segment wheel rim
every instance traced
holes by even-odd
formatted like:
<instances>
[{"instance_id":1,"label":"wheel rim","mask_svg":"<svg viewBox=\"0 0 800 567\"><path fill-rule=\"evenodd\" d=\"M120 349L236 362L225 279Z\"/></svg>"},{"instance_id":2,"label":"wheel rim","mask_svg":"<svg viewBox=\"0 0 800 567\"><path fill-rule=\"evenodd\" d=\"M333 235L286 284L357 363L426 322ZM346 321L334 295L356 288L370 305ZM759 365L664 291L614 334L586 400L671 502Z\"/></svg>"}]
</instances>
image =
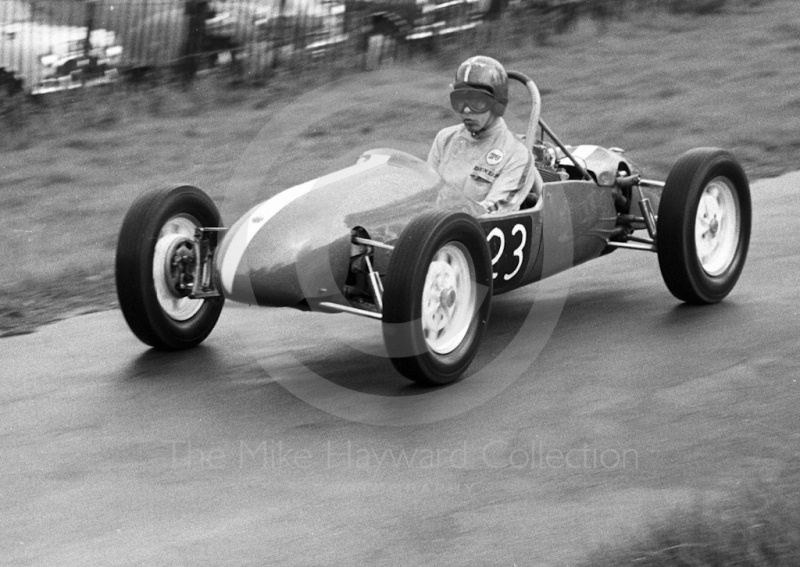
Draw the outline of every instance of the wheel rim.
<instances>
[{"instance_id":1,"label":"wheel rim","mask_svg":"<svg viewBox=\"0 0 800 567\"><path fill-rule=\"evenodd\" d=\"M201 225L194 217L187 215L178 215L168 220L160 230L156 244L153 262L153 274L156 296L162 310L167 316L176 321L186 321L195 315L203 305L204 300L188 298L186 292L179 291L175 277L175 268L176 254L194 246L194 237L195 229Z\"/></svg>"},{"instance_id":2,"label":"wheel rim","mask_svg":"<svg viewBox=\"0 0 800 567\"><path fill-rule=\"evenodd\" d=\"M695 225L695 242L698 258L703 269L709 276L717 276L725 272L734 261L741 230L741 218L738 197L729 180L723 177L719 177L712 180L704 189L699 201Z\"/></svg>"},{"instance_id":3,"label":"wheel rim","mask_svg":"<svg viewBox=\"0 0 800 567\"><path fill-rule=\"evenodd\" d=\"M475 283L475 267L469 252L460 242L449 242L439 249L428 267L422 297L422 328L427 346L434 353L443 355L454 351L462 342L468 331L475 312L477 300L477 287Z\"/></svg>"}]
</instances>

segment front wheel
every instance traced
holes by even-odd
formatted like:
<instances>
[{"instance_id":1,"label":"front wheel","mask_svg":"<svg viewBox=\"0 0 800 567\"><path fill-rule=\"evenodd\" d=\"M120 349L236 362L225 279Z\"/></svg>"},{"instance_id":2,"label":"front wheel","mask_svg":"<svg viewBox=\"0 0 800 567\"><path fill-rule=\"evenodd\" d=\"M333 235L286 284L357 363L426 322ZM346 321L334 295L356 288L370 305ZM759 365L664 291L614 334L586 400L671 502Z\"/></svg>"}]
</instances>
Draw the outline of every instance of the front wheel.
<instances>
[{"instance_id":1,"label":"front wheel","mask_svg":"<svg viewBox=\"0 0 800 567\"><path fill-rule=\"evenodd\" d=\"M387 350L395 368L406 377L424 385L443 385L454 381L464 373L475 356L487 324L491 305L492 285L491 259L484 232L476 220L468 214L433 211L417 218L408 225L397 242L388 267L383 302L383 334Z\"/></svg>"},{"instance_id":2,"label":"front wheel","mask_svg":"<svg viewBox=\"0 0 800 567\"><path fill-rule=\"evenodd\" d=\"M666 181L658 210L657 233L658 258L662 276L670 292L677 298L688 303L707 304L718 302L728 295L735 285L743 269L750 241L752 208L748 180L740 164L728 151L712 148L697 148L682 155L673 167Z\"/></svg>"},{"instance_id":3,"label":"front wheel","mask_svg":"<svg viewBox=\"0 0 800 567\"><path fill-rule=\"evenodd\" d=\"M136 199L124 219L118 240L115 273L118 298L123 315L134 334L144 343L161 350L177 350L191 348L201 343L213 330L225 302L222 297L199 299L190 298L198 247L194 230L199 227L220 227L220 215L212 200L202 191L190 185L146 192Z\"/></svg>"}]
</instances>

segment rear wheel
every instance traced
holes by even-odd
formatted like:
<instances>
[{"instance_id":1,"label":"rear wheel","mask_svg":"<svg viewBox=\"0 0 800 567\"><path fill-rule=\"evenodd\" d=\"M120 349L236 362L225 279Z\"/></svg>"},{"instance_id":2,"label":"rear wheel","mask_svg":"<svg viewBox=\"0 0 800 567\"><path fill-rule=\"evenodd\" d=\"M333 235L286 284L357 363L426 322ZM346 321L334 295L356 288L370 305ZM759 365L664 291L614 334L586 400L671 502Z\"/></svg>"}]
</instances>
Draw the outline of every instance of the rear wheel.
<instances>
[{"instance_id":1,"label":"rear wheel","mask_svg":"<svg viewBox=\"0 0 800 567\"><path fill-rule=\"evenodd\" d=\"M132 205L123 222L118 241L115 272L118 297L123 314L131 330L144 343L162 350L177 350L191 348L201 343L212 331L219 317L224 301L222 297L195 299L189 297L192 287L198 247L194 234L197 227L220 227L220 215L212 200L202 190L189 186L181 186L173 188L153 191L141 195Z\"/></svg>"},{"instance_id":2,"label":"rear wheel","mask_svg":"<svg viewBox=\"0 0 800 567\"><path fill-rule=\"evenodd\" d=\"M689 303L706 304L718 302L728 295L735 285L743 269L750 241L752 208L748 180L741 166L729 152L712 148L698 148L682 155L673 167L666 181L658 212L657 232L659 264L664 281L675 297Z\"/></svg>"},{"instance_id":3,"label":"rear wheel","mask_svg":"<svg viewBox=\"0 0 800 567\"><path fill-rule=\"evenodd\" d=\"M491 305L492 283L491 260L484 232L475 219L468 214L433 211L417 218L404 230L394 249L387 273L383 304L383 332L387 350L394 366L404 376L425 385L440 385L452 382L462 375L474 358L487 324Z\"/></svg>"}]
</instances>

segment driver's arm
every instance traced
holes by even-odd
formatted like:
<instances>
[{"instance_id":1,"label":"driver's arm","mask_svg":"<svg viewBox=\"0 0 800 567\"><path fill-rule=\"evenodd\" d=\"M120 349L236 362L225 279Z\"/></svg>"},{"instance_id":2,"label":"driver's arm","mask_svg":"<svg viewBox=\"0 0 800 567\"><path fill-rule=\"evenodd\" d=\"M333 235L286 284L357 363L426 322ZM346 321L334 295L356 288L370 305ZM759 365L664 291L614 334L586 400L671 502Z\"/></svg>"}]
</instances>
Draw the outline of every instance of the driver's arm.
<instances>
[{"instance_id":1,"label":"driver's arm","mask_svg":"<svg viewBox=\"0 0 800 567\"><path fill-rule=\"evenodd\" d=\"M428 154L427 159L428 164L438 171L440 166L442 157L445 151L445 147L452 138L455 133L455 129L451 127L450 128L446 128L438 132L433 142Z\"/></svg>"}]
</instances>

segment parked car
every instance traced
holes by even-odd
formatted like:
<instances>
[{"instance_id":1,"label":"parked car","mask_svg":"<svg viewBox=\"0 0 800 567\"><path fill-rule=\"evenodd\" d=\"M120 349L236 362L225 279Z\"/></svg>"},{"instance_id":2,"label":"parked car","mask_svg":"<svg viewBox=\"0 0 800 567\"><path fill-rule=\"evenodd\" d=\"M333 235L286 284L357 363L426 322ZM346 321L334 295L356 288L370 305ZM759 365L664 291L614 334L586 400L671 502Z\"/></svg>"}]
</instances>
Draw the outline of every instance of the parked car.
<instances>
[{"instance_id":1,"label":"parked car","mask_svg":"<svg viewBox=\"0 0 800 567\"><path fill-rule=\"evenodd\" d=\"M32 21L3 23L0 29L0 73L15 80L22 89L33 94L41 94L112 82L118 78L117 70L122 57L122 46L117 42L115 32L103 29L94 29L90 31L85 27L44 24Z\"/></svg>"}]
</instances>

